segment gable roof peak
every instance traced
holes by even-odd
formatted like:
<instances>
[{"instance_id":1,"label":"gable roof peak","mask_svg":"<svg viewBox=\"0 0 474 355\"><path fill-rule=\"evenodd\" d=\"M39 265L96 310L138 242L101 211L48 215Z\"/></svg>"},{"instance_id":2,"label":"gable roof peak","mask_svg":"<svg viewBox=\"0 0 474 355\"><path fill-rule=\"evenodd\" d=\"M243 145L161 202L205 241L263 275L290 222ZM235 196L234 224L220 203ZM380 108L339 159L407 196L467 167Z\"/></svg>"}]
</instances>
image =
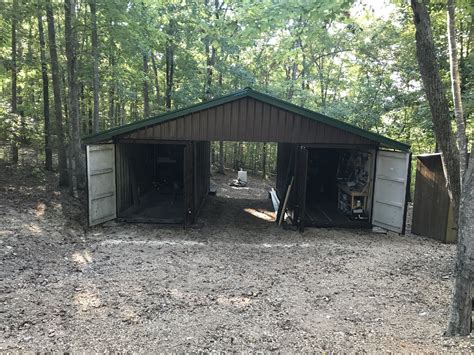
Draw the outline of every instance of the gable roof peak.
<instances>
[{"instance_id":1,"label":"gable roof peak","mask_svg":"<svg viewBox=\"0 0 474 355\"><path fill-rule=\"evenodd\" d=\"M371 140L379 143L386 147L405 151L409 151L410 147L409 145L361 128L345 122L325 115L277 98L271 95L258 91L254 90L250 87L245 87L244 89L219 97L210 100L172 111L166 112L158 115L104 131L83 138L83 143L90 144L112 139L117 136L126 133L152 125L158 124L200 111L221 105L247 97L263 102L318 122L335 127Z\"/></svg>"}]
</instances>

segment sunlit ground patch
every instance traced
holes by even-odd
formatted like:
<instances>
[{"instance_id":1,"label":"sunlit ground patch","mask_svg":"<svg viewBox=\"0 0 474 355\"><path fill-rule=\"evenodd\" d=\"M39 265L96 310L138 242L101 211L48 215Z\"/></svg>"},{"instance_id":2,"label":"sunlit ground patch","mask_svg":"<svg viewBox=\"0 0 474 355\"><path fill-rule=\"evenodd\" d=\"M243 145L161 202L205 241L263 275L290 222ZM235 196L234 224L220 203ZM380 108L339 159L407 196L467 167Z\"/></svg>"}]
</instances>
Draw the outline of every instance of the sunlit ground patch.
<instances>
[{"instance_id":1,"label":"sunlit ground patch","mask_svg":"<svg viewBox=\"0 0 474 355\"><path fill-rule=\"evenodd\" d=\"M42 217L44 214L46 209L46 205L44 203L40 202L40 204L39 202L35 208L34 216L35 215L37 217Z\"/></svg>"},{"instance_id":2,"label":"sunlit ground patch","mask_svg":"<svg viewBox=\"0 0 474 355\"><path fill-rule=\"evenodd\" d=\"M92 291L87 290L85 291L79 292L75 295L74 302L78 307L81 311L87 311L91 309L100 307L101 306L101 302L100 298L98 294Z\"/></svg>"},{"instance_id":3,"label":"sunlit ground patch","mask_svg":"<svg viewBox=\"0 0 474 355\"><path fill-rule=\"evenodd\" d=\"M28 225L27 228L30 233L35 234L37 235L42 233L42 229L41 228L38 224L34 223L32 223Z\"/></svg>"},{"instance_id":4,"label":"sunlit ground patch","mask_svg":"<svg viewBox=\"0 0 474 355\"><path fill-rule=\"evenodd\" d=\"M84 266L92 262L92 257L89 252L90 251L85 250L83 251L78 251L73 253L72 256L72 260L78 264L80 266Z\"/></svg>"},{"instance_id":5,"label":"sunlit ground patch","mask_svg":"<svg viewBox=\"0 0 474 355\"><path fill-rule=\"evenodd\" d=\"M244 297L233 297L219 296L217 299L218 304L226 306L228 306L240 308L244 308L249 306L252 301L250 298Z\"/></svg>"},{"instance_id":6,"label":"sunlit ground patch","mask_svg":"<svg viewBox=\"0 0 474 355\"><path fill-rule=\"evenodd\" d=\"M260 219L267 221L274 221L275 219L274 213L266 210L249 208L245 208L244 211Z\"/></svg>"}]
</instances>

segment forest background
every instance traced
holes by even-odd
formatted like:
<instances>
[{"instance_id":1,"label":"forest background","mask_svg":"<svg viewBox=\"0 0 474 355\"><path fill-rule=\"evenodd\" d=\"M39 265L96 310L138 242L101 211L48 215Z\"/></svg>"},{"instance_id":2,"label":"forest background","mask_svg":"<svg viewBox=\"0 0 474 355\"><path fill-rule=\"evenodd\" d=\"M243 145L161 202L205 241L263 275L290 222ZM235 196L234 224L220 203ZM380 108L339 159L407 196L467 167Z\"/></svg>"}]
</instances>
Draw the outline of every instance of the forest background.
<instances>
[{"instance_id":1,"label":"forest background","mask_svg":"<svg viewBox=\"0 0 474 355\"><path fill-rule=\"evenodd\" d=\"M72 154L65 154L76 138L203 101L249 87L378 133L411 144L414 155L437 151L429 108L422 85L415 53L415 31L409 2L330 0L312 1L237 1L207 0L200 1L100 0L77 1L72 11L66 11L64 2L45 0L32 1L15 0L2 3L0 14L0 159L22 161L21 151L33 151L39 164L55 170L58 164L74 165ZM468 140L473 141L473 101L472 8L468 1L458 1L456 9L457 40L462 93ZM224 164L232 169L242 168L265 175L276 170L276 144L226 141L222 146ZM438 59L446 90L450 91L449 62L445 2L431 1L429 7ZM77 117L71 117L69 84L68 65L76 65ZM74 42L72 47L75 63L68 62L67 47L71 37ZM214 142L212 152L217 167L219 159L219 142ZM63 185L69 184L64 176Z\"/></svg>"}]
</instances>

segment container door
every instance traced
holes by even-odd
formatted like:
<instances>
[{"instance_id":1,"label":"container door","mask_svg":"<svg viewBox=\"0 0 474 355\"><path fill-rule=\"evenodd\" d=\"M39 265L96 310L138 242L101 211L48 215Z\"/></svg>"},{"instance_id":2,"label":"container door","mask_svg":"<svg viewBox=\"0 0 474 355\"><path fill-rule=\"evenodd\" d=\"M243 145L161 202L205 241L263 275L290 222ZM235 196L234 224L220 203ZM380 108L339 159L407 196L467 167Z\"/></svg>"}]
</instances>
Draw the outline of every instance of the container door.
<instances>
[{"instance_id":1,"label":"container door","mask_svg":"<svg viewBox=\"0 0 474 355\"><path fill-rule=\"evenodd\" d=\"M183 183L184 187L184 228L187 228L193 222L194 218L194 160L193 145L189 142L184 148L184 179Z\"/></svg>"},{"instance_id":2,"label":"container door","mask_svg":"<svg viewBox=\"0 0 474 355\"><path fill-rule=\"evenodd\" d=\"M295 182L294 186L296 194L297 214L296 218L296 222L299 228L299 231L303 232L304 230L305 215L306 197L307 178L308 156L308 150L305 146L300 146L296 153L296 165Z\"/></svg>"},{"instance_id":3,"label":"container door","mask_svg":"<svg viewBox=\"0 0 474 355\"><path fill-rule=\"evenodd\" d=\"M88 191L89 226L96 225L116 218L116 194L115 171L115 144L101 144L99 145L88 145L86 148Z\"/></svg>"},{"instance_id":4,"label":"container door","mask_svg":"<svg viewBox=\"0 0 474 355\"><path fill-rule=\"evenodd\" d=\"M407 193L408 174L410 157L409 153L388 151L378 151L376 165L373 212L372 217L372 224L379 227L399 233L404 233L404 223Z\"/></svg>"}]
</instances>

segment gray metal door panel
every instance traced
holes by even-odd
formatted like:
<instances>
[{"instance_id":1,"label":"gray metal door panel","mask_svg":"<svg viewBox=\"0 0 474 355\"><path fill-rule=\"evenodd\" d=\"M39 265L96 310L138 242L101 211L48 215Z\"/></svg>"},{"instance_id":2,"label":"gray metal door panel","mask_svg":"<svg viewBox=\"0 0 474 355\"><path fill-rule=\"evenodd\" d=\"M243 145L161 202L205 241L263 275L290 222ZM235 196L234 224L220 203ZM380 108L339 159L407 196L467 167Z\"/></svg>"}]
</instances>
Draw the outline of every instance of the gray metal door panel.
<instances>
[{"instance_id":1,"label":"gray metal door panel","mask_svg":"<svg viewBox=\"0 0 474 355\"><path fill-rule=\"evenodd\" d=\"M402 234L404 223L409 162L409 153L404 152L386 151L378 151L377 158L374 192L374 199L372 219L372 224Z\"/></svg>"},{"instance_id":2,"label":"gray metal door panel","mask_svg":"<svg viewBox=\"0 0 474 355\"><path fill-rule=\"evenodd\" d=\"M86 150L87 156L88 193L89 226L93 226L116 218L116 194L115 171L115 144L101 144L99 145L88 145Z\"/></svg>"}]
</instances>

